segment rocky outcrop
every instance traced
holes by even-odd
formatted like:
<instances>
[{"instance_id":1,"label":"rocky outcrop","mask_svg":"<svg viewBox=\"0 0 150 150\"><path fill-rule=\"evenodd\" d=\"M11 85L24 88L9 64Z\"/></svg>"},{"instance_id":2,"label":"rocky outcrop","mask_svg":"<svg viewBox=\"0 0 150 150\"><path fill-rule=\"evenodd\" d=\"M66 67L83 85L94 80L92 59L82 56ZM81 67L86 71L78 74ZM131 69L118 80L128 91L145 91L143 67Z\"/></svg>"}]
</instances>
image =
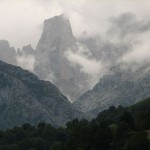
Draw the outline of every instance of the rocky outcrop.
<instances>
[{"instance_id":1,"label":"rocky outcrop","mask_svg":"<svg viewBox=\"0 0 150 150\"><path fill-rule=\"evenodd\" d=\"M2 60L6 62L7 63L16 65L16 54L17 56L15 49L12 47L10 47L9 42L5 40L0 40L0 60Z\"/></svg>"},{"instance_id":2,"label":"rocky outcrop","mask_svg":"<svg viewBox=\"0 0 150 150\"><path fill-rule=\"evenodd\" d=\"M31 45L26 45L28 46L24 46L21 51L18 52L18 53L20 56L25 55L25 56L32 55L34 56L35 55L35 51L32 47Z\"/></svg>"},{"instance_id":3,"label":"rocky outcrop","mask_svg":"<svg viewBox=\"0 0 150 150\"><path fill-rule=\"evenodd\" d=\"M35 71L38 76L43 79L49 78L50 74L52 75L53 74L57 79L55 80L60 80L72 78L73 74L71 67L70 69L68 63L65 57L64 58L64 53L68 48L72 48L72 49L76 46L75 42L75 38L73 36L71 26L69 20L67 19L62 15L58 16L56 16L50 19L44 21L44 27L42 35L40 39L36 48L36 60Z\"/></svg>"}]
</instances>

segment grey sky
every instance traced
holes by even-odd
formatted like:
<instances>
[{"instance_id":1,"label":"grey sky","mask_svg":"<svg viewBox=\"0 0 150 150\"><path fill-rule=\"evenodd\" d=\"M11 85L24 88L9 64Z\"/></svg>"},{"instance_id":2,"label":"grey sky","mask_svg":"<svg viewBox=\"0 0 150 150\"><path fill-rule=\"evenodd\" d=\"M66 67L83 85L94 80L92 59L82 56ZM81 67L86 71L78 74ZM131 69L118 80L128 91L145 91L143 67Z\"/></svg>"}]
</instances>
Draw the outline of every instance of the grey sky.
<instances>
[{"instance_id":1,"label":"grey sky","mask_svg":"<svg viewBox=\"0 0 150 150\"><path fill-rule=\"evenodd\" d=\"M81 36L83 31L87 31L87 35L91 35L99 33L102 34L109 28L110 24L108 20L112 17L120 16L120 14L127 12L131 12L135 14L139 18L149 18L150 2L149 0L0 0L0 39L5 39L9 41L11 46L15 46L15 48L21 47L30 43L35 47L38 41L42 31L43 20L54 16L62 13L69 17L75 36Z\"/></svg>"}]
</instances>

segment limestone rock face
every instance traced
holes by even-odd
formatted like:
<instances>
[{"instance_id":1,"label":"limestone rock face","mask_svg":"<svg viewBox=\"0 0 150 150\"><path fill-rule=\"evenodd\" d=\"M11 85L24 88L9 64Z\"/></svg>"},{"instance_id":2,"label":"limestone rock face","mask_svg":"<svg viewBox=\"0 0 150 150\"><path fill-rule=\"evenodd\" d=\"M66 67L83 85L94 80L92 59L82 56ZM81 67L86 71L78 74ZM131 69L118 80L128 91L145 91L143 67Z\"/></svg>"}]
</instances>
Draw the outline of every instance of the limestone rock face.
<instances>
[{"instance_id":1,"label":"limestone rock face","mask_svg":"<svg viewBox=\"0 0 150 150\"><path fill-rule=\"evenodd\" d=\"M57 79L58 80L71 78L73 75L73 74L70 67L69 69L68 61L67 63L65 56L64 58L64 53L68 48L72 48L72 49L76 46L75 39L73 36L70 23L68 19L67 19L62 15L60 16L56 16L50 19L44 21L44 27L43 32L36 49L36 62L35 71L40 78L44 79L49 78L50 73L51 75L54 74L54 75Z\"/></svg>"},{"instance_id":2,"label":"limestone rock face","mask_svg":"<svg viewBox=\"0 0 150 150\"><path fill-rule=\"evenodd\" d=\"M72 98L70 99L76 100L79 95L81 95L82 91L83 90L78 87L80 81L80 84L85 81L81 81L82 78L83 80L83 76L80 72L80 69L75 67L71 66L70 61L66 58L65 53L68 49L72 51L72 52L77 50L77 47L76 40L73 35L71 27L69 20L62 15L58 16L56 16L50 19L44 21L44 27L42 35L40 39L36 48L35 62L35 66L34 70L37 75L42 79L51 81L67 96Z\"/></svg>"},{"instance_id":3,"label":"limestone rock face","mask_svg":"<svg viewBox=\"0 0 150 150\"><path fill-rule=\"evenodd\" d=\"M34 73L42 79L52 81L62 92L62 93L71 99L71 101L74 101L86 91L90 89L98 82L101 77L109 67L114 65L120 56L121 58L124 53L130 48L125 46L119 46L121 45L116 46L113 44L106 41L101 40L100 37L86 38L76 40L73 35L71 27L69 20L62 15L60 15L44 21L44 25L43 32L39 41L36 48ZM94 67L98 70L95 74L87 71L91 69L89 64L93 63L92 64L92 68L94 62ZM72 56L74 58L68 58ZM96 63L96 67L95 66Z\"/></svg>"},{"instance_id":4,"label":"limestone rock face","mask_svg":"<svg viewBox=\"0 0 150 150\"><path fill-rule=\"evenodd\" d=\"M30 46L32 45L28 45L23 47L21 53L20 51L20 55L24 55L28 56L29 55L33 55L34 57L35 53L35 50Z\"/></svg>"},{"instance_id":5,"label":"limestone rock face","mask_svg":"<svg viewBox=\"0 0 150 150\"><path fill-rule=\"evenodd\" d=\"M72 32L71 26L69 20L62 15L58 16L56 16L50 19L45 20L44 23L44 27L43 32L36 49L38 51L59 51L60 54L69 47L71 47L75 45L75 39Z\"/></svg>"},{"instance_id":6,"label":"limestone rock face","mask_svg":"<svg viewBox=\"0 0 150 150\"><path fill-rule=\"evenodd\" d=\"M150 96L150 71L148 71L144 73L144 69L140 70L135 73L129 71L121 70L120 70L118 66L111 68L110 73L109 73L102 78L100 80L94 87L93 89L84 93L78 100L74 102L74 106L83 112L87 114L92 118L96 116L97 114L103 110L108 108L113 105L114 106L122 105L123 106L128 106Z\"/></svg>"},{"instance_id":7,"label":"limestone rock face","mask_svg":"<svg viewBox=\"0 0 150 150\"><path fill-rule=\"evenodd\" d=\"M10 64L12 64L16 65L16 54L17 56L15 49L12 47L10 47L9 42L5 40L0 40L0 60L2 60Z\"/></svg>"},{"instance_id":8,"label":"limestone rock face","mask_svg":"<svg viewBox=\"0 0 150 150\"><path fill-rule=\"evenodd\" d=\"M77 111L67 99L65 96L63 96L56 86L51 83L47 81L39 80L38 77L31 73L18 67L4 63L4 62L0 61L0 123L0 129L4 129L24 124L25 123L37 124L39 122L43 122L50 123L55 126L60 126L65 125L65 123L74 118L79 117L81 116L79 111Z\"/></svg>"}]
</instances>

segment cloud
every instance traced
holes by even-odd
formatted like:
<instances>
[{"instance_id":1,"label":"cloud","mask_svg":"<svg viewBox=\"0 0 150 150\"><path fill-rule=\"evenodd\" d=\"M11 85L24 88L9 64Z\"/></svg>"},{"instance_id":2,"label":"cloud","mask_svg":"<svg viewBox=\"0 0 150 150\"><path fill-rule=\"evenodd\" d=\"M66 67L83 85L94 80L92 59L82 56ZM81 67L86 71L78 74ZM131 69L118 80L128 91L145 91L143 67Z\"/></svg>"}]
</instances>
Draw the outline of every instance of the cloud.
<instances>
[{"instance_id":1,"label":"cloud","mask_svg":"<svg viewBox=\"0 0 150 150\"><path fill-rule=\"evenodd\" d=\"M34 46L35 48L37 44L39 39L42 32L43 20L63 13L70 19L74 35L78 40L85 32L87 37L92 37L100 35L101 39L98 50L100 55L98 57L94 57L88 50L84 48L80 49L80 47L76 52L72 52L69 50L65 52L65 55L72 65L79 66L82 73L89 75L91 80L94 80L94 83L99 80L99 79L105 71L106 67L105 63L101 59L101 55L105 53L106 59L112 57L117 61L123 61L129 67L133 67L136 71L136 69L149 64L149 56L150 58L149 48L150 48L148 40L150 36L150 21L149 17L150 1L146 0L140 1L142 0L125 0L75 0L28 0L0 0L0 16L1 20L0 29L0 39L5 39L9 40L11 45L17 47L21 47L30 43ZM17 61L19 65L26 69L33 71L34 63L34 57L29 55L30 56L25 56L17 57ZM46 78L49 80L56 80L52 72L49 77ZM125 54L121 52L125 50ZM123 56L120 58L117 56Z\"/></svg>"},{"instance_id":2,"label":"cloud","mask_svg":"<svg viewBox=\"0 0 150 150\"><path fill-rule=\"evenodd\" d=\"M122 57L118 59L119 63L122 62L126 65L126 69L131 69L134 71L135 71L143 67L146 67L150 65L150 46L149 42L150 30L150 19L148 18L138 18L135 14L131 13L124 13L126 14L121 14L120 16L113 18L111 18L111 26L107 33L110 37L109 40L114 41L112 42L116 45L121 44L121 48L123 45L123 44L127 46L128 50Z\"/></svg>"},{"instance_id":3,"label":"cloud","mask_svg":"<svg viewBox=\"0 0 150 150\"><path fill-rule=\"evenodd\" d=\"M81 71L90 76L94 81L98 81L106 71L107 70L107 63L111 63L109 64L108 65L115 65L115 63L122 62L123 62L129 70L129 68L135 71L140 68L143 67L147 67L150 63L150 45L148 40L150 35L150 21L149 19L144 17L140 18L135 14L128 12L129 13L124 13L119 15L115 17L111 17L111 18L107 20L110 20L110 26L97 42L98 37L94 36L92 37L95 42L93 46L90 45L91 40L86 34L84 39L85 41L87 37L87 42L84 41L85 44L91 46L91 50L86 49L81 46L80 49L82 49L82 50L78 50L77 52L67 51L65 55L69 61L76 65L80 66ZM84 50L87 54L83 52L83 48ZM95 48L94 51L92 48Z\"/></svg>"},{"instance_id":4,"label":"cloud","mask_svg":"<svg viewBox=\"0 0 150 150\"><path fill-rule=\"evenodd\" d=\"M145 67L149 67L150 65L150 47L148 39L147 41L143 41L145 42L139 44L135 46L133 50L130 52L129 52L123 56L122 60L124 64L128 66L128 68L130 68L134 71L135 71L141 68Z\"/></svg>"},{"instance_id":5,"label":"cloud","mask_svg":"<svg viewBox=\"0 0 150 150\"><path fill-rule=\"evenodd\" d=\"M134 36L138 34L144 33L150 30L150 20L148 19L142 19L138 20L136 16L137 15L135 15L131 13L126 13L124 14L123 14L117 18L113 18L111 19L111 23L113 24L112 28L109 29L108 34L111 34L120 36L120 38L123 38L130 35Z\"/></svg>"},{"instance_id":6,"label":"cloud","mask_svg":"<svg viewBox=\"0 0 150 150\"><path fill-rule=\"evenodd\" d=\"M16 60L17 58L17 64L21 67L28 70L33 72L34 68L35 58L33 55L24 55L20 56L17 56Z\"/></svg>"},{"instance_id":7,"label":"cloud","mask_svg":"<svg viewBox=\"0 0 150 150\"><path fill-rule=\"evenodd\" d=\"M79 66L81 72L87 75L88 75L88 79L90 83L89 84L89 89L95 84L99 81L100 77L104 74L106 70L106 66L99 60L99 61L93 57L92 56L89 50L82 46L83 45L77 45L79 46L77 51L73 52L75 51L69 50L65 51L65 53L64 54L67 59L71 62L73 68L74 67ZM84 78L83 80L85 80Z\"/></svg>"},{"instance_id":8,"label":"cloud","mask_svg":"<svg viewBox=\"0 0 150 150\"><path fill-rule=\"evenodd\" d=\"M100 61L98 62L94 59L86 57L86 56L82 54L76 53L70 51L66 52L66 53L68 60L69 60L75 64L82 66L81 67L81 71L90 75L95 75L99 74L100 71L102 67L102 63L101 65Z\"/></svg>"},{"instance_id":9,"label":"cloud","mask_svg":"<svg viewBox=\"0 0 150 150\"><path fill-rule=\"evenodd\" d=\"M0 39L7 39L10 43L12 45L16 48L21 47L28 44L32 44L35 48L38 41L42 31L42 24L45 18L46 19L62 13L68 16L71 21L73 31L76 37L80 37L84 31L87 31L87 35L103 34L109 27L109 24L107 20L111 17L113 17L126 12L131 12L135 14L140 17L146 16L147 19L149 16L150 1L143 0L141 6L141 0L125 0L127 1L121 0L75 0L77 1L71 0L15 0L0 0L0 16L1 20L0 29Z\"/></svg>"}]
</instances>

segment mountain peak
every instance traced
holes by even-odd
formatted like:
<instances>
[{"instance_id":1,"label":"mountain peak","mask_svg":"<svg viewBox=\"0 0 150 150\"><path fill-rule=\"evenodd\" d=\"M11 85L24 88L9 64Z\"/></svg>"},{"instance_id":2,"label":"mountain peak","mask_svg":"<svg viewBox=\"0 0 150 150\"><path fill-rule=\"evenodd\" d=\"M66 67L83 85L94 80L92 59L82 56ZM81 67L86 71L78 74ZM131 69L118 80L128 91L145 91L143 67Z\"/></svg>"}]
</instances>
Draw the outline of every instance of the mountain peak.
<instances>
[{"instance_id":1,"label":"mountain peak","mask_svg":"<svg viewBox=\"0 0 150 150\"><path fill-rule=\"evenodd\" d=\"M1 50L2 48L6 49L4 48L10 48L10 45L8 41L6 40L0 40L0 46Z\"/></svg>"},{"instance_id":2,"label":"mountain peak","mask_svg":"<svg viewBox=\"0 0 150 150\"><path fill-rule=\"evenodd\" d=\"M69 22L69 20L64 14L60 14L62 15L55 16L49 19L44 20L44 24L48 23L49 22L61 22L59 21L64 22Z\"/></svg>"},{"instance_id":3,"label":"mountain peak","mask_svg":"<svg viewBox=\"0 0 150 150\"><path fill-rule=\"evenodd\" d=\"M2 60L8 63L12 64L16 64L16 58L15 60L16 54L16 52L14 48L12 47L10 47L10 45L8 41L6 40L0 40L0 60Z\"/></svg>"},{"instance_id":4,"label":"mountain peak","mask_svg":"<svg viewBox=\"0 0 150 150\"><path fill-rule=\"evenodd\" d=\"M35 51L30 44L28 45L27 45L22 48L21 55L23 54L28 55L34 55Z\"/></svg>"},{"instance_id":5,"label":"mountain peak","mask_svg":"<svg viewBox=\"0 0 150 150\"><path fill-rule=\"evenodd\" d=\"M60 16L56 16L49 19L47 19L44 21L44 25L43 32L36 49L42 51L45 49L50 51L55 49L56 50L60 49L61 46L61 50L64 50L73 45L74 45L75 41L75 39L72 32L71 25L69 19L68 19L63 15L58 15Z\"/></svg>"}]
</instances>

